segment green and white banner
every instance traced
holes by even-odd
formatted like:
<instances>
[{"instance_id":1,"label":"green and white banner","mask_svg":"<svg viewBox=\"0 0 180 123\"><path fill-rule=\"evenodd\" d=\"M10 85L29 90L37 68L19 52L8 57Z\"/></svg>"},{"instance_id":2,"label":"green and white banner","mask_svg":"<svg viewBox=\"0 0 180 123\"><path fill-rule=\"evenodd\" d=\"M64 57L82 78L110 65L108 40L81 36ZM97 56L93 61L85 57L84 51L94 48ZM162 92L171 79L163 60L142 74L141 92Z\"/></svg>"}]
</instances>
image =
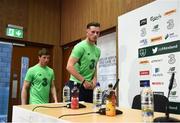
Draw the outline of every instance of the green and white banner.
<instances>
[{"instance_id":1,"label":"green and white banner","mask_svg":"<svg viewBox=\"0 0 180 123\"><path fill-rule=\"evenodd\" d=\"M138 95L142 89L142 84L143 80L150 80L150 85L154 93L163 95L167 97L168 95L168 91L169 81L173 72L175 76L173 87L171 91L169 99L171 103L170 104L169 108L172 113L176 113L180 114L180 22L180 0L156 0L156 1L141 7L128 13L118 17L118 76L120 80L119 89L119 104L123 106L131 107L134 96Z\"/></svg>"}]
</instances>

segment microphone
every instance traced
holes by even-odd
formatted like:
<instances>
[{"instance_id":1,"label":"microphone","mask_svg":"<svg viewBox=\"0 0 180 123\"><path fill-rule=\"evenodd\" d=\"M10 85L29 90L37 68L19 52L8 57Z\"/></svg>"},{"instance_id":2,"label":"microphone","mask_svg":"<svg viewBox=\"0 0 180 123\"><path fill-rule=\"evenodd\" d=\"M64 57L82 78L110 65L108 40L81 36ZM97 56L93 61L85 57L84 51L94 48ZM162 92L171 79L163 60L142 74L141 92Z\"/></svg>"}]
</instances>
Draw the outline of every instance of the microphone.
<instances>
[{"instance_id":1,"label":"microphone","mask_svg":"<svg viewBox=\"0 0 180 123\"><path fill-rule=\"evenodd\" d=\"M174 79L175 73L173 72L171 77L168 89L169 89L168 94L168 101L166 105L166 108L165 117L159 117L154 119L154 122L180 122L180 120L170 117L169 116L169 97L171 90L173 86Z\"/></svg>"},{"instance_id":2,"label":"microphone","mask_svg":"<svg viewBox=\"0 0 180 123\"><path fill-rule=\"evenodd\" d=\"M109 90L104 90L102 93L102 104L105 104L105 100L107 96L107 91ZM118 78L115 84L114 84L113 89L114 91L117 87L119 82L119 80Z\"/></svg>"},{"instance_id":3,"label":"microphone","mask_svg":"<svg viewBox=\"0 0 180 123\"><path fill-rule=\"evenodd\" d=\"M119 80L118 78L113 88L114 91L117 87L119 82Z\"/></svg>"},{"instance_id":4,"label":"microphone","mask_svg":"<svg viewBox=\"0 0 180 123\"><path fill-rule=\"evenodd\" d=\"M169 88L169 92L170 92L173 86L174 79L175 73L173 71L170 81L169 86L168 90ZM168 92L168 96L169 98L169 94Z\"/></svg>"}]
</instances>

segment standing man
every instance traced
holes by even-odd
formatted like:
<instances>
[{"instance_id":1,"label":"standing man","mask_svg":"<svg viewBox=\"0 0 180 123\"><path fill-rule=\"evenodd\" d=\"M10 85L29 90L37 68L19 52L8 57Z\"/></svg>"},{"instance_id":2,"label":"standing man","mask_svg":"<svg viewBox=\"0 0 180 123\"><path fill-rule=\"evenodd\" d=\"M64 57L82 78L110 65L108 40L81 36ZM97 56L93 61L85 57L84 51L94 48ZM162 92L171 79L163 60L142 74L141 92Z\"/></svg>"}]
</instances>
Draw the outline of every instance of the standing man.
<instances>
[{"instance_id":1,"label":"standing man","mask_svg":"<svg viewBox=\"0 0 180 123\"><path fill-rule=\"evenodd\" d=\"M55 86L54 81L54 70L47 66L47 63L48 65L50 59L50 55L46 48L44 48L40 50L38 54L39 63L32 67L28 69L23 85L22 91L21 94L21 99L22 105L27 104L40 104L49 103L50 97L49 99L50 92L56 104L57 103L57 99ZM28 98L29 96L29 100Z\"/></svg>"},{"instance_id":2,"label":"standing man","mask_svg":"<svg viewBox=\"0 0 180 123\"><path fill-rule=\"evenodd\" d=\"M91 102L92 104L93 98L93 90L96 85L96 80L97 82L96 75L96 66L98 61L100 57L100 50L96 45L97 38L99 37L100 33L100 24L97 22L92 22L88 24L87 23L86 35L86 39L75 45L72 51L67 64L67 67L66 67L69 73L71 74L69 82L67 83L71 90L74 86L74 82L77 82L80 91L79 95L79 99L80 101Z\"/></svg>"}]
</instances>

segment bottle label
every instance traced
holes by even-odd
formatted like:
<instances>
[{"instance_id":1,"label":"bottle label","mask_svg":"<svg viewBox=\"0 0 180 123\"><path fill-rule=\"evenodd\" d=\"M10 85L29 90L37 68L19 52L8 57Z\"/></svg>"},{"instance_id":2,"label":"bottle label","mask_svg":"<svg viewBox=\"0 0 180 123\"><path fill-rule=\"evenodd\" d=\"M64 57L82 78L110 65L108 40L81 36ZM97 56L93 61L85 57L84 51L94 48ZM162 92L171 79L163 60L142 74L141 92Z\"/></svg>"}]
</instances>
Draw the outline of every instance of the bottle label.
<instances>
[{"instance_id":1,"label":"bottle label","mask_svg":"<svg viewBox=\"0 0 180 123\"><path fill-rule=\"evenodd\" d=\"M116 114L115 104L113 102L109 101L107 101L106 106L106 115L109 116L115 116Z\"/></svg>"},{"instance_id":2,"label":"bottle label","mask_svg":"<svg viewBox=\"0 0 180 123\"><path fill-rule=\"evenodd\" d=\"M71 103L71 109L78 109L79 107L79 102L78 104L79 100L78 98L73 98L72 96Z\"/></svg>"},{"instance_id":3,"label":"bottle label","mask_svg":"<svg viewBox=\"0 0 180 123\"><path fill-rule=\"evenodd\" d=\"M67 91L69 90L64 90L63 98L63 102L69 102L70 100L70 94L68 93L71 93Z\"/></svg>"},{"instance_id":4,"label":"bottle label","mask_svg":"<svg viewBox=\"0 0 180 123\"><path fill-rule=\"evenodd\" d=\"M151 122L153 121L154 109L153 97L153 93L149 87L144 87L141 93L141 103L142 117L143 122Z\"/></svg>"}]
</instances>

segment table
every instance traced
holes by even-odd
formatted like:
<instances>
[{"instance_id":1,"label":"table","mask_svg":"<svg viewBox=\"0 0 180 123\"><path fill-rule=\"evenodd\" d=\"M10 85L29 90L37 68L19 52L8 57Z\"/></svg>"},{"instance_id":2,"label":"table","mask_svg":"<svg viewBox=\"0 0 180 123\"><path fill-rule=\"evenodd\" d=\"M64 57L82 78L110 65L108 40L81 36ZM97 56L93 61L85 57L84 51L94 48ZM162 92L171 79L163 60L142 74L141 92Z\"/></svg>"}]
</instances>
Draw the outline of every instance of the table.
<instances>
[{"instance_id":1,"label":"table","mask_svg":"<svg viewBox=\"0 0 180 123\"><path fill-rule=\"evenodd\" d=\"M101 115L96 113L83 115L73 116L65 116L59 119L58 117L59 117L65 114L72 114L92 112L94 111L93 106L93 104L89 103L82 103L88 107L84 108L76 109L71 109L61 106L65 106L65 104L61 103L56 103L58 104L52 103L48 103L50 104L36 105L23 105L13 106L13 116L12 121L15 122L52 122L54 123L59 122L64 123L68 123L79 122L77 123L84 122L99 123L123 122L142 122L141 115L141 110L134 109L123 107L118 107L119 110L123 111L123 114L121 115L117 115L114 117L107 116L105 115ZM32 110L37 106L48 106L55 107L59 106L59 108L45 108L41 107L37 108L33 111ZM164 116L166 114L162 113L155 112L154 114L155 118L160 116ZM180 119L180 115L170 114L172 117Z\"/></svg>"}]
</instances>

